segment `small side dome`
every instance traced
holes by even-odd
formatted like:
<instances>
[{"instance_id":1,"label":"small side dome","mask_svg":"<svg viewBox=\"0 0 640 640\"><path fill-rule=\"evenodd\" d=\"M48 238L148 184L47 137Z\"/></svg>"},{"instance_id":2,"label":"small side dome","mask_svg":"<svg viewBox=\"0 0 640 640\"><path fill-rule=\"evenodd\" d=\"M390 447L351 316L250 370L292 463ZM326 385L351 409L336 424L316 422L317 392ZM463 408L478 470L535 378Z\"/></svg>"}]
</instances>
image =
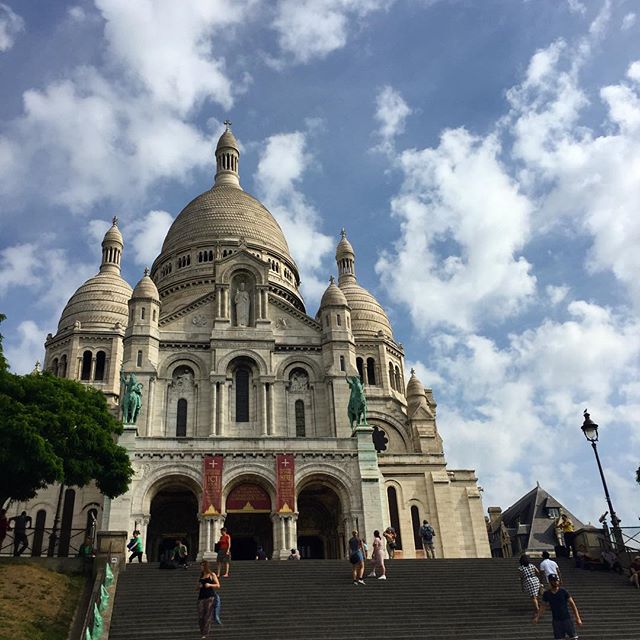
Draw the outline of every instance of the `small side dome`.
<instances>
[{"instance_id":1,"label":"small side dome","mask_svg":"<svg viewBox=\"0 0 640 640\"><path fill-rule=\"evenodd\" d=\"M354 281L347 281L341 284L340 288L345 296L351 309L351 316L352 330L355 337L369 337L378 336L379 332L388 337L392 337L393 333L390 322L382 307L373 295Z\"/></svg>"},{"instance_id":2,"label":"small side dome","mask_svg":"<svg viewBox=\"0 0 640 640\"><path fill-rule=\"evenodd\" d=\"M346 230L343 228L341 231L341 239L338 244L336 248L336 260L347 257L355 257L355 253L351 244L346 236Z\"/></svg>"},{"instance_id":3,"label":"small side dome","mask_svg":"<svg viewBox=\"0 0 640 640\"><path fill-rule=\"evenodd\" d=\"M411 368L411 376L409 381L407 385L406 396L408 398L415 396L425 396L425 389L422 383L417 377L415 373L415 369Z\"/></svg>"},{"instance_id":4,"label":"small side dome","mask_svg":"<svg viewBox=\"0 0 640 640\"><path fill-rule=\"evenodd\" d=\"M219 139L216 147L216 151L225 148L230 148L234 149L239 152L239 146L237 141L233 133L229 127L223 133Z\"/></svg>"},{"instance_id":5,"label":"small side dome","mask_svg":"<svg viewBox=\"0 0 640 640\"><path fill-rule=\"evenodd\" d=\"M327 306L348 306L347 299L342 291L335 283L333 276L331 276L329 285L323 294L320 305L320 309Z\"/></svg>"},{"instance_id":6,"label":"small side dome","mask_svg":"<svg viewBox=\"0 0 640 640\"><path fill-rule=\"evenodd\" d=\"M160 300L158 290L154 282L149 276L149 269L145 268L144 274L133 290L132 299L140 298L151 299L158 301Z\"/></svg>"}]
</instances>

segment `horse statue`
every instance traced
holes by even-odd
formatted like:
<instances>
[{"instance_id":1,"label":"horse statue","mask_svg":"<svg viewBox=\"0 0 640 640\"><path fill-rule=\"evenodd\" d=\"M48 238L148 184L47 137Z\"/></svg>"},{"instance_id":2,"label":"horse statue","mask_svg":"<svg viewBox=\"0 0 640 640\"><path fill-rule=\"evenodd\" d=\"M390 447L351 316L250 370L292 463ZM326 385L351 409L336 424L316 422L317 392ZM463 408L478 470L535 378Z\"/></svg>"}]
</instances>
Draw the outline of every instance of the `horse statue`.
<instances>
[{"instance_id":1,"label":"horse statue","mask_svg":"<svg viewBox=\"0 0 640 640\"><path fill-rule=\"evenodd\" d=\"M123 386L123 398L122 402L123 418L124 424L136 424L137 419L142 405L142 383L138 382L134 372L130 372L128 380L125 373L121 370L120 379Z\"/></svg>"},{"instance_id":2,"label":"horse statue","mask_svg":"<svg viewBox=\"0 0 640 640\"><path fill-rule=\"evenodd\" d=\"M350 388L350 397L348 407L348 416L352 430L357 426L367 424L367 401L364 392L364 386L359 376L346 376L346 381Z\"/></svg>"}]
</instances>

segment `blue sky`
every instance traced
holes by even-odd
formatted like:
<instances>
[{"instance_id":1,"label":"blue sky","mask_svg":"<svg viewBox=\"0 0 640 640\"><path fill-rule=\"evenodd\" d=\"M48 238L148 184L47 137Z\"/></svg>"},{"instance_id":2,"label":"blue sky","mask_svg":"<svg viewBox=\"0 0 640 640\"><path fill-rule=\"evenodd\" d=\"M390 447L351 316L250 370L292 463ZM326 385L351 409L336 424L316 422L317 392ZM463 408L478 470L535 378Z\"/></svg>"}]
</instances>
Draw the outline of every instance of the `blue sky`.
<instances>
[{"instance_id":1,"label":"blue sky","mask_svg":"<svg viewBox=\"0 0 640 640\"><path fill-rule=\"evenodd\" d=\"M7 355L15 372L30 371L70 294L99 267L99 242L113 215L118 214L125 239L124 276L133 285L157 253L169 225L185 204L212 184L214 145L228 117L242 146L241 179L244 188L265 202L283 227L301 271L308 312L313 316L329 275L335 273L334 248L344 225L356 250L358 278L386 307L410 365L435 392L449 466L477 469L485 506L507 506L539 482L583 519L593 521L606 509L592 453L579 428L584 407L601 426L601 451L616 508L626 526L637 525L639 489L633 478L640 459L640 320L640 7L635 0L232 0L224 1L98 0L75 3L12 0L0 3L0 308L9 318L3 325Z\"/></svg>"}]
</instances>

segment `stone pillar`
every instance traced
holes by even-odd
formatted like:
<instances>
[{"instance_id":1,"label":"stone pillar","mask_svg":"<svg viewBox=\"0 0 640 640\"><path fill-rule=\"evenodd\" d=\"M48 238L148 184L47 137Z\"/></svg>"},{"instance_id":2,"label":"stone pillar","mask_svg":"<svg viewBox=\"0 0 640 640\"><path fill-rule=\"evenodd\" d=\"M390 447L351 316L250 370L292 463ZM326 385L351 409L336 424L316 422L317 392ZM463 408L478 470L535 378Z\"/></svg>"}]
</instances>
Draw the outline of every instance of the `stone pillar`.
<instances>
[{"instance_id":1,"label":"stone pillar","mask_svg":"<svg viewBox=\"0 0 640 640\"><path fill-rule=\"evenodd\" d=\"M373 444L372 437L373 429L367 425L361 425L355 429L355 435L357 439L358 458L361 486L363 516L357 527L362 536L370 538L375 529L384 531L384 512L381 497L381 485L383 480L378 465L377 453Z\"/></svg>"},{"instance_id":2,"label":"stone pillar","mask_svg":"<svg viewBox=\"0 0 640 640\"><path fill-rule=\"evenodd\" d=\"M298 513L296 512L289 517L289 534L287 547L289 549L293 548L297 548L297 525Z\"/></svg>"},{"instance_id":3,"label":"stone pillar","mask_svg":"<svg viewBox=\"0 0 640 640\"><path fill-rule=\"evenodd\" d=\"M227 412L228 386L225 380L225 382L220 383L219 390L219 397L218 397L220 409L218 435L222 436L226 433L227 423Z\"/></svg>"},{"instance_id":4,"label":"stone pillar","mask_svg":"<svg viewBox=\"0 0 640 640\"><path fill-rule=\"evenodd\" d=\"M98 531L96 542L96 565L100 565L106 563L110 563L115 573L117 567L121 570L126 569L127 551L126 546L128 538L128 531Z\"/></svg>"},{"instance_id":5,"label":"stone pillar","mask_svg":"<svg viewBox=\"0 0 640 640\"><path fill-rule=\"evenodd\" d=\"M218 435L218 429L217 412L218 404L217 406L218 383L215 381L211 381L211 413L210 432L210 436L214 436Z\"/></svg>"},{"instance_id":6,"label":"stone pillar","mask_svg":"<svg viewBox=\"0 0 640 640\"><path fill-rule=\"evenodd\" d=\"M261 383L260 402L261 423L262 431L262 435L264 436L268 435L269 431L268 404L268 383L263 382Z\"/></svg>"},{"instance_id":7,"label":"stone pillar","mask_svg":"<svg viewBox=\"0 0 640 640\"><path fill-rule=\"evenodd\" d=\"M269 384L268 401L268 415L269 431L269 435L274 435L275 427L275 386L274 382Z\"/></svg>"}]
</instances>

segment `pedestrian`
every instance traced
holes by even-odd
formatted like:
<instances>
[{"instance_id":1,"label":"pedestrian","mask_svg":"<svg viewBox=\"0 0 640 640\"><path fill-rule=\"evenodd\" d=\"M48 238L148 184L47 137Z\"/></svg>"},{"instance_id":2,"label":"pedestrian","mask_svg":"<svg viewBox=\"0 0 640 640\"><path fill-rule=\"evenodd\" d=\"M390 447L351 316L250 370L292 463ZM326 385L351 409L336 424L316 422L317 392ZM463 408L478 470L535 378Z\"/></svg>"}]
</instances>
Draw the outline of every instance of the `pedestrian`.
<instances>
[{"instance_id":1,"label":"pedestrian","mask_svg":"<svg viewBox=\"0 0 640 640\"><path fill-rule=\"evenodd\" d=\"M32 522L31 517L27 515L26 511L22 511L20 515L13 517L8 520L8 529L14 531L14 550L13 555L16 557L20 556L29 546L26 530L27 528L31 528ZM13 521L13 527L10 525ZM17 548L22 545L20 549Z\"/></svg>"},{"instance_id":2,"label":"pedestrian","mask_svg":"<svg viewBox=\"0 0 640 640\"><path fill-rule=\"evenodd\" d=\"M371 559L373 564L371 572L366 576L374 578L378 577L379 580L386 580L386 571L384 563L384 554L382 538L381 538L379 530L374 531L373 547ZM380 575L376 577L376 569Z\"/></svg>"},{"instance_id":3,"label":"pedestrian","mask_svg":"<svg viewBox=\"0 0 640 640\"><path fill-rule=\"evenodd\" d=\"M564 512L561 516L560 527L563 533L564 543L568 550L569 558L572 552L575 558L576 557L575 536L575 529L572 521Z\"/></svg>"},{"instance_id":4,"label":"pedestrian","mask_svg":"<svg viewBox=\"0 0 640 640\"><path fill-rule=\"evenodd\" d=\"M533 623L537 623L544 612L547 604L551 608L552 614L552 623L554 636L554 640L561 640L568 637L572 640L577 640L578 636L569 611L569 605L571 606L575 620L576 625L581 626L582 622L578 609L573 599L567 591L560 586L560 580L558 576L552 574L549 577L550 588L544 592L542 598L543 602L533 619Z\"/></svg>"},{"instance_id":5,"label":"pedestrian","mask_svg":"<svg viewBox=\"0 0 640 640\"><path fill-rule=\"evenodd\" d=\"M633 560L630 566L630 575L629 582L637 588L635 589L640 589L640 556L636 556Z\"/></svg>"},{"instance_id":6,"label":"pedestrian","mask_svg":"<svg viewBox=\"0 0 640 640\"><path fill-rule=\"evenodd\" d=\"M264 560L268 560L268 557L262 546L258 546L255 560L260 560L260 561Z\"/></svg>"},{"instance_id":7,"label":"pedestrian","mask_svg":"<svg viewBox=\"0 0 640 640\"><path fill-rule=\"evenodd\" d=\"M139 563L142 563L142 558L144 550L140 530L135 530L131 539L127 546L131 552L129 559L130 564L136 557Z\"/></svg>"},{"instance_id":8,"label":"pedestrian","mask_svg":"<svg viewBox=\"0 0 640 640\"><path fill-rule=\"evenodd\" d=\"M389 559L393 559L396 547L396 537L395 530L391 527L387 527L384 532L383 535L386 542L386 548Z\"/></svg>"},{"instance_id":9,"label":"pedestrian","mask_svg":"<svg viewBox=\"0 0 640 640\"><path fill-rule=\"evenodd\" d=\"M607 570L611 571L611 570L615 571L620 574L622 574L624 570L619 560L618 555L610 548L606 548L601 553L601 558Z\"/></svg>"},{"instance_id":10,"label":"pedestrian","mask_svg":"<svg viewBox=\"0 0 640 640\"><path fill-rule=\"evenodd\" d=\"M9 529L9 522L6 516L6 509L2 508L4 509L0 509L0 554L2 551L2 549L7 532Z\"/></svg>"},{"instance_id":11,"label":"pedestrian","mask_svg":"<svg viewBox=\"0 0 640 640\"><path fill-rule=\"evenodd\" d=\"M349 554L349 560L352 566L352 579L354 585L366 585L363 579L364 571L364 551L362 541L358 536L358 531L354 529L352 532L352 536L348 542Z\"/></svg>"},{"instance_id":12,"label":"pedestrian","mask_svg":"<svg viewBox=\"0 0 640 640\"><path fill-rule=\"evenodd\" d=\"M519 568L521 584L523 592L531 598L535 612L537 613L539 609L538 597L541 585L538 577L539 573L536 567L531 562L529 558L525 553L520 558L520 564Z\"/></svg>"},{"instance_id":13,"label":"pedestrian","mask_svg":"<svg viewBox=\"0 0 640 640\"><path fill-rule=\"evenodd\" d=\"M220 538L217 544L217 568L216 572L219 577L222 574L222 577L228 578L229 576L230 563L231 559L231 538L226 528L222 527ZM224 574L221 573L224 568Z\"/></svg>"},{"instance_id":14,"label":"pedestrian","mask_svg":"<svg viewBox=\"0 0 640 640\"><path fill-rule=\"evenodd\" d=\"M300 554L298 550L294 548L293 547L290 551L290 556L286 559L291 560L300 560Z\"/></svg>"},{"instance_id":15,"label":"pedestrian","mask_svg":"<svg viewBox=\"0 0 640 640\"><path fill-rule=\"evenodd\" d=\"M549 575L555 575L560 578L560 571L557 563L550 559L550 555L547 551L543 551L542 556L543 560L540 564L540 570L545 576L547 583L549 582Z\"/></svg>"},{"instance_id":16,"label":"pedestrian","mask_svg":"<svg viewBox=\"0 0 640 640\"><path fill-rule=\"evenodd\" d=\"M220 584L215 573L212 572L207 561L203 560L201 563L201 571L197 588L199 593L198 600L198 618L201 637L203 639L207 638L213 618L213 611L215 600L216 589L220 589Z\"/></svg>"},{"instance_id":17,"label":"pedestrian","mask_svg":"<svg viewBox=\"0 0 640 640\"><path fill-rule=\"evenodd\" d=\"M185 570L188 569L188 548L181 539L177 539L171 556L171 560L176 561L178 565L182 566Z\"/></svg>"},{"instance_id":18,"label":"pedestrian","mask_svg":"<svg viewBox=\"0 0 640 640\"><path fill-rule=\"evenodd\" d=\"M425 558L430 558L435 559L435 552L433 540L435 536L435 531L425 518L425 520L423 520L423 524L420 528L419 533L421 537L423 547L425 554Z\"/></svg>"}]
</instances>

